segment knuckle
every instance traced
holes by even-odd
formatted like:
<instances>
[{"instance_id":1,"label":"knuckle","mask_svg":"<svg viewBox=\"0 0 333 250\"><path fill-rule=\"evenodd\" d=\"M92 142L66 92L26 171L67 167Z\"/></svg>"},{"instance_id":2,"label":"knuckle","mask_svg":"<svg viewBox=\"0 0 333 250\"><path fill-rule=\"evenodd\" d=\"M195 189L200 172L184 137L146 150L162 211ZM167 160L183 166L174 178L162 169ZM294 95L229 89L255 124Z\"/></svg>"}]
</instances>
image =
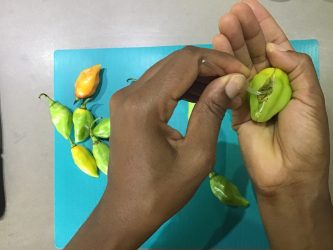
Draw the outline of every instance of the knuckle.
<instances>
[{"instance_id":1,"label":"knuckle","mask_svg":"<svg viewBox=\"0 0 333 250\"><path fill-rule=\"evenodd\" d=\"M188 45L184 47L183 50L193 52L197 50L197 47L196 47L192 45Z\"/></svg>"},{"instance_id":2,"label":"knuckle","mask_svg":"<svg viewBox=\"0 0 333 250\"><path fill-rule=\"evenodd\" d=\"M209 112L216 116L219 119L221 119L226 111L226 107L222 104L224 103L218 101L215 93L210 93L207 97L202 106L203 112Z\"/></svg>"},{"instance_id":3,"label":"knuckle","mask_svg":"<svg viewBox=\"0 0 333 250\"><path fill-rule=\"evenodd\" d=\"M180 53L191 56L193 56L197 54L198 48L194 46L190 45L185 46L182 50L181 48Z\"/></svg>"},{"instance_id":4,"label":"knuckle","mask_svg":"<svg viewBox=\"0 0 333 250\"><path fill-rule=\"evenodd\" d=\"M125 91L126 90L122 89L118 91L111 96L109 103L110 110L114 110L119 108L119 107L123 101L125 97L125 93L124 93Z\"/></svg>"},{"instance_id":5,"label":"knuckle","mask_svg":"<svg viewBox=\"0 0 333 250\"><path fill-rule=\"evenodd\" d=\"M140 104L140 102L136 96L129 96L123 100L122 107L125 112L129 112L135 114L136 110L139 108Z\"/></svg>"},{"instance_id":6,"label":"knuckle","mask_svg":"<svg viewBox=\"0 0 333 250\"><path fill-rule=\"evenodd\" d=\"M300 53L300 68L304 70L305 69L308 67L313 64L312 59L309 55L304 53Z\"/></svg>"},{"instance_id":7,"label":"knuckle","mask_svg":"<svg viewBox=\"0 0 333 250\"><path fill-rule=\"evenodd\" d=\"M114 94L112 96L110 100L110 110L114 111L119 110L123 112L131 112L135 111L139 107L142 100L141 96L137 93L134 95L130 89L130 87L126 87L120 90L119 90Z\"/></svg>"}]
</instances>

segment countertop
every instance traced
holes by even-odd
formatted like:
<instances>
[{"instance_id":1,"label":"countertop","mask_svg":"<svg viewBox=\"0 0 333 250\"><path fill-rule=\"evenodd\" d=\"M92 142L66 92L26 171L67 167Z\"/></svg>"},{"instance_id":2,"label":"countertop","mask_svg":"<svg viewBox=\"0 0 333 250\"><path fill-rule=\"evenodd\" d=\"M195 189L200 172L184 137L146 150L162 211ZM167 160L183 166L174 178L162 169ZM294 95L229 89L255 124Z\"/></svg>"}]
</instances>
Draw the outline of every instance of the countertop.
<instances>
[{"instance_id":1,"label":"countertop","mask_svg":"<svg viewBox=\"0 0 333 250\"><path fill-rule=\"evenodd\" d=\"M210 43L212 37L217 31L217 21L230 7L236 1L228 0L221 1L177 0L162 1L146 0L138 1L102 0L98 1L84 0L69 1L65 0L2 0L0 11L0 99L3 128L4 151L3 155L4 167L4 180L6 196L6 213L0 220L0 250L19 250L54 249L53 233L53 130L46 107L38 100L39 92L53 93L53 54L56 49L148 46ZM333 86L332 82L333 34L333 0L316 0L270 1L262 1L277 19L291 39L300 39L317 38L320 43L320 58L321 84L325 94L331 129L333 122ZM331 132L331 143L333 137Z\"/></svg>"}]
</instances>

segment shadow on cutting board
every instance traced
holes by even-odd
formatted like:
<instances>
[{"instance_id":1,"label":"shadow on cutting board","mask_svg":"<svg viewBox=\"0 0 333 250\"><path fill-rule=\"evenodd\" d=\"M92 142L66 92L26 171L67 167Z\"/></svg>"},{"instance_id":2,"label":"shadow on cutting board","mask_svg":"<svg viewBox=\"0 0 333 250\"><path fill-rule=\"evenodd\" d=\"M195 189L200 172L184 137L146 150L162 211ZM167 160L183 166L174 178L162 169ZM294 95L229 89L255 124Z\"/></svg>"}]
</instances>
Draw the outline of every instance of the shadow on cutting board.
<instances>
[{"instance_id":1,"label":"shadow on cutting board","mask_svg":"<svg viewBox=\"0 0 333 250\"><path fill-rule=\"evenodd\" d=\"M233 229L242 219L245 212L245 208L236 208L228 207L220 203L211 193L208 178L206 178L190 203L185 206L162 230L150 245L149 248L154 249L164 248L183 249L209 249L215 246L229 234ZM218 173L223 174L227 173L225 167L228 161L231 169L234 173L228 172L227 177L237 185L242 193L245 194L246 188L249 183L249 178L243 164L238 145L219 142L217 149L217 156L215 169ZM225 160L227 151L229 160ZM254 225L247 225L251 227Z\"/></svg>"}]
</instances>

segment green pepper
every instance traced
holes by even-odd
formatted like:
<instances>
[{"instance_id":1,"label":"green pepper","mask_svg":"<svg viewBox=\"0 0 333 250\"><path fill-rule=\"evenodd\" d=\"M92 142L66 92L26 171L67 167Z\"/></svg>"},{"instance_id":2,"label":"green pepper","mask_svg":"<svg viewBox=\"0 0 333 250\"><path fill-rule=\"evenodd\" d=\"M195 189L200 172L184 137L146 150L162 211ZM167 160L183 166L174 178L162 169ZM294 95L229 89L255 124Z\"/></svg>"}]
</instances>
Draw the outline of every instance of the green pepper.
<instances>
[{"instance_id":1,"label":"green pepper","mask_svg":"<svg viewBox=\"0 0 333 250\"><path fill-rule=\"evenodd\" d=\"M90 127L94 119L93 115L92 114L86 107L87 102L91 100L90 97L83 102L81 106L74 111L73 116L75 143L81 142L85 140L89 137L90 131Z\"/></svg>"},{"instance_id":2,"label":"green pepper","mask_svg":"<svg viewBox=\"0 0 333 250\"><path fill-rule=\"evenodd\" d=\"M278 113L286 107L292 96L292 89L290 84L289 79L287 74L281 70L277 68L266 68L254 76L250 83L250 88L258 92L258 95L250 94L250 103L251 119L257 122L265 122L269 120Z\"/></svg>"},{"instance_id":3,"label":"green pepper","mask_svg":"<svg viewBox=\"0 0 333 250\"><path fill-rule=\"evenodd\" d=\"M94 136L101 138L106 139L110 137L111 129L111 125L110 118L103 118L105 119L101 119L101 121L94 127L92 132Z\"/></svg>"},{"instance_id":4,"label":"green pepper","mask_svg":"<svg viewBox=\"0 0 333 250\"><path fill-rule=\"evenodd\" d=\"M90 130L90 136L92 140L93 144L92 147L92 152L97 164L97 166L106 176L108 171L109 157L109 146L106 144L102 142L95 136L94 136L92 128L93 128L97 120L101 119L100 118L96 118L91 125Z\"/></svg>"},{"instance_id":5,"label":"green pepper","mask_svg":"<svg viewBox=\"0 0 333 250\"><path fill-rule=\"evenodd\" d=\"M48 99L49 109L51 117L52 122L57 131L66 139L68 140L70 135L71 130L73 125L72 117L72 113L67 107L56 101L50 98L47 94L43 93L42 92L39 96L40 99L43 96L47 98Z\"/></svg>"},{"instance_id":6,"label":"green pepper","mask_svg":"<svg viewBox=\"0 0 333 250\"><path fill-rule=\"evenodd\" d=\"M81 145L77 145L69 138L70 140L72 157L74 162L79 169L88 175L96 178L99 176L98 174L96 161L89 151L85 147Z\"/></svg>"},{"instance_id":7,"label":"green pepper","mask_svg":"<svg viewBox=\"0 0 333 250\"><path fill-rule=\"evenodd\" d=\"M243 197L238 189L234 184L229 181L224 177L220 175L218 175L214 172L209 173L210 183L211 190L215 197L223 203L223 204L231 206L238 206L247 207L249 204L248 200L247 200Z\"/></svg>"}]
</instances>

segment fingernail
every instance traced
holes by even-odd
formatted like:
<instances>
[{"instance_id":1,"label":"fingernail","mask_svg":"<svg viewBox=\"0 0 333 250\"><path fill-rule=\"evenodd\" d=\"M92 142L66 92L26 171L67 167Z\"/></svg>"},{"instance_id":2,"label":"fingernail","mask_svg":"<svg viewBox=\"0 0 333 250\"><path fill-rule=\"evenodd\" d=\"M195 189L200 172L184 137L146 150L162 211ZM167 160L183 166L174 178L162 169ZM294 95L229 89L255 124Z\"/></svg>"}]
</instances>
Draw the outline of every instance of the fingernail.
<instances>
[{"instance_id":1,"label":"fingernail","mask_svg":"<svg viewBox=\"0 0 333 250\"><path fill-rule=\"evenodd\" d=\"M246 79L243 75L237 74L238 75L233 75L229 81L225 89L226 95L231 99L232 99L238 95L240 94L246 83Z\"/></svg>"},{"instance_id":2,"label":"fingernail","mask_svg":"<svg viewBox=\"0 0 333 250\"><path fill-rule=\"evenodd\" d=\"M273 51L277 51L284 52L288 51L288 49L276 44L272 43L267 43L266 48L266 50L271 52Z\"/></svg>"}]
</instances>

